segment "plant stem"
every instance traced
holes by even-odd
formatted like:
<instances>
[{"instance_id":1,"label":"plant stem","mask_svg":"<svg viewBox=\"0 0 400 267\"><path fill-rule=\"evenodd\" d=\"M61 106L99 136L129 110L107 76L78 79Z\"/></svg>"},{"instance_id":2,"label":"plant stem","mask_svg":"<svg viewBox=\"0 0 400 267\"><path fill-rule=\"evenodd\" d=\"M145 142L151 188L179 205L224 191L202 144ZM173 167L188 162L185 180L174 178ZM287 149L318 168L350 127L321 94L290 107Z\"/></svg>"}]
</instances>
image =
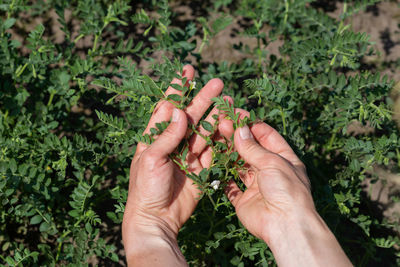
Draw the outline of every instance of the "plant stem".
<instances>
[{"instance_id":1,"label":"plant stem","mask_svg":"<svg viewBox=\"0 0 400 267\"><path fill-rule=\"evenodd\" d=\"M12 0L12 1L9 7L9 12L7 12L7 19L11 18L11 15L15 4L15 0Z\"/></svg>"},{"instance_id":2,"label":"plant stem","mask_svg":"<svg viewBox=\"0 0 400 267\"><path fill-rule=\"evenodd\" d=\"M95 35L95 38L92 50L92 52L95 52L97 48L97 44L99 39L99 37L101 33L99 33Z\"/></svg>"},{"instance_id":3,"label":"plant stem","mask_svg":"<svg viewBox=\"0 0 400 267\"><path fill-rule=\"evenodd\" d=\"M53 91L50 95L47 105L48 108L52 103L55 93Z\"/></svg>"},{"instance_id":4,"label":"plant stem","mask_svg":"<svg viewBox=\"0 0 400 267\"><path fill-rule=\"evenodd\" d=\"M202 42L199 49L199 53L201 54L202 50L203 49L205 44L207 40L207 33L205 33L203 37Z\"/></svg>"},{"instance_id":5,"label":"plant stem","mask_svg":"<svg viewBox=\"0 0 400 267\"><path fill-rule=\"evenodd\" d=\"M212 204L214 208L214 211L216 209L216 205L214 201L210 195L211 194L207 194L208 197Z\"/></svg>"},{"instance_id":6,"label":"plant stem","mask_svg":"<svg viewBox=\"0 0 400 267\"><path fill-rule=\"evenodd\" d=\"M63 239L70 233L72 232L69 230L63 234L60 238L61 242L58 245L56 259L56 263L58 260L60 255L63 242Z\"/></svg>"},{"instance_id":7,"label":"plant stem","mask_svg":"<svg viewBox=\"0 0 400 267\"><path fill-rule=\"evenodd\" d=\"M288 19L289 7L289 3L288 1L290 0L285 0L285 9L284 24L286 25Z\"/></svg>"},{"instance_id":8,"label":"plant stem","mask_svg":"<svg viewBox=\"0 0 400 267\"><path fill-rule=\"evenodd\" d=\"M46 223L50 224L50 223L44 216L36 207L35 209L43 219Z\"/></svg>"},{"instance_id":9,"label":"plant stem","mask_svg":"<svg viewBox=\"0 0 400 267\"><path fill-rule=\"evenodd\" d=\"M327 149L329 152L332 148L333 143L336 137L337 132L336 131L334 132L333 133L329 141Z\"/></svg>"},{"instance_id":10,"label":"plant stem","mask_svg":"<svg viewBox=\"0 0 400 267\"><path fill-rule=\"evenodd\" d=\"M283 129L284 132L283 133L285 136L287 133L286 124L286 120L284 114L283 108L280 106L280 114L282 119Z\"/></svg>"}]
</instances>

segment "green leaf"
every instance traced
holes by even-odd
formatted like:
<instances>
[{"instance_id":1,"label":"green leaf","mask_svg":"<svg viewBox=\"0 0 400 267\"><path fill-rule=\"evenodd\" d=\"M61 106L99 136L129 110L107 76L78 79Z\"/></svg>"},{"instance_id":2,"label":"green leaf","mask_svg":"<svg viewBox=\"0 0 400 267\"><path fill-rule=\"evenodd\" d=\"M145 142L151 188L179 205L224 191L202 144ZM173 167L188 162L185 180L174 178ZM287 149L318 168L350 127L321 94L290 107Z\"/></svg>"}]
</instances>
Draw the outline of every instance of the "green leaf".
<instances>
[{"instance_id":1,"label":"green leaf","mask_svg":"<svg viewBox=\"0 0 400 267\"><path fill-rule=\"evenodd\" d=\"M11 266L15 266L15 261L9 256L8 255L5 259L7 263Z\"/></svg>"},{"instance_id":2,"label":"green leaf","mask_svg":"<svg viewBox=\"0 0 400 267\"><path fill-rule=\"evenodd\" d=\"M206 121L201 121L201 124L203 128L207 131L212 133L213 131L213 126L210 122Z\"/></svg>"},{"instance_id":3,"label":"green leaf","mask_svg":"<svg viewBox=\"0 0 400 267\"><path fill-rule=\"evenodd\" d=\"M35 225L33 224L37 224L41 222L42 222L43 219L42 216L38 215L33 216L30 220L30 224Z\"/></svg>"},{"instance_id":4,"label":"green leaf","mask_svg":"<svg viewBox=\"0 0 400 267\"><path fill-rule=\"evenodd\" d=\"M278 109L273 109L273 110L269 112L268 117L272 118L273 117L279 114L280 114L280 110Z\"/></svg>"},{"instance_id":5,"label":"green leaf","mask_svg":"<svg viewBox=\"0 0 400 267\"><path fill-rule=\"evenodd\" d=\"M239 265L239 264L241 261L239 257L238 256L234 256L231 260L230 263L235 266Z\"/></svg>"},{"instance_id":6,"label":"green leaf","mask_svg":"<svg viewBox=\"0 0 400 267\"><path fill-rule=\"evenodd\" d=\"M111 256L111 260L115 261L113 262L118 262L119 260L119 258L117 254L116 253L112 253Z\"/></svg>"},{"instance_id":7,"label":"green leaf","mask_svg":"<svg viewBox=\"0 0 400 267\"><path fill-rule=\"evenodd\" d=\"M144 82L145 80L146 85L148 85L149 86L151 90L154 95L160 95L158 96L162 97L161 90L154 81L154 80L149 77L150 76L144 75L143 78Z\"/></svg>"},{"instance_id":8,"label":"green leaf","mask_svg":"<svg viewBox=\"0 0 400 267\"><path fill-rule=\"evenodd\" d=\"M214 234L214 238L217 239L223 239L225 235L223 232L217 232L215 233Z\"/></svg>"},{"instance_id":9,"label":"green leaf","mask_svg":"<svg viewBox=\"0 0 400 267\"><path fill-rule=\"evenodd\" d=\"M146 29L143 34L145 36L147 36L152 28L153 26L152 25Z\"/></svg>"},{"instance_id":10,"label":"green leaf","mask_svg":"<svg viewBox=\"0 0 400 267\"><path fill-rule=\"evenodd\" d=\"M4 30L6 30L10 28L15 24L16 20L15 18L8 18L10 19L6 19L3 24L3 26Z\"/></svg>"},{"instance_id":11,"label":"green leaf","mask_svg":"<svg viewBox=\"0 0 400 267\"><path fill-rule=\"evenodd\" d=\"M15 159L13 158L12 158L9 163L9 167L12 173L15 173L17 169L17 164Z\"/></svg>"},{"instance_id":12,"label":"green leaf","mask_svg":"<svg viewBox=\"0 0 400 267\"><path fill-rule=\"evenodd\" d=\"M41 232L45 232L49 230L50 228L50 224L46 223L48 222L43 222L40 224L39 231Z\"/></svg>"},{"instance_id":13,"label":"green leaf","mask_svg":"<svg viewBox=\"0 0 400 267\"><path fill-rule=\"evenodd\" d=\"M228 224L227 227L230 232L232 232L236 230L236 226L232 224Z\"/></svg>"},{"instance_id":14,"label":"green leaf","mask_svg":"<svg viewBox=\"0 0 400 267\"><path fill-rule=\"evenodd\" d=\"M174 101L179 102L180 102L182 97L180 95L174 94L170 94L172 95L168 95L168 98Z\"/></svg>"},{"instance_id":15,"label":"green leaf","mask_svg":"<svg viewBox=\"0 0 400 267\"><path fill-rule=\"evenodd\" d=\"M85 228L87 232L87 233L91 234L93 230L93 229L89 222L88 222L86 223L85 224Z\"/></svg>"},{"instance_id":16,"label":"green leaf","mask_svg":"<svg viewBox=\"0 0 400 267\"><path fill-rule=\"evenodd\" d=\"M202 182L206 182L208 177L209 172L208 169L204 168L199 174L199 176Z\"/></svg>"},{"instance_id":17,"label":"green leaf","mask_svg":"<svg viewBox=\"0 0 400 267\"><path fill-rule=\"evenodd\" d=\"M173 83L174 84L170 84L171 87L175 89L175 90L182 91L184 90L183 86L179 84Z\"/></svg>"},{"instance_id":18,"label":"green leaf","mask_svg":"<svg viewBox=\"0 0 400 267\"><path fill-rule=\"evenodd\" d=\"M218 18L212 23L211 29L212 27L213 33L214 35L226 28L227 26L231 24L233 20L232 17L228 16L222 16Z\"/></svg>"},{"instance_id":19,"label":"green leaf","mask_svg":"<svg viewBox=\"0 0 400 267\"><path fill-rule=\"evenodd\" d=\"M238 152L234 151L236 152L232 152L230 155L230 160L234 162L237 161L237 160L239 156Z\"/></svg>"},{"instance_id":20,"label":"green leaf","mask_svg":"<svg viewBox=\"0 0 400 267\"><path fill-rule=\"evenodd\" d=\"M70 210L68 213L71 217L78 218L80 215L79 211L77 210Z\"/></svg>"},{"instance_id":21,"label":"green leaf","mask_svg":"<svg viewBox=\"0 0 400 267\"><path fill-rule=\"evenodd\" d=\"M254 110L251 110L250 113L250 120L251 122L255 122L257 118Z\"/></svg>"},{"instance_id":22,"label":"green leaf","mask_svg":"<svg viewBox=\"0 0 400 267\"><path fill-rule=\"evenodd\" d=\"M58 77L59 77L59 79L61 83L61 84L66 85L67 85L69 81L71 76L66 72L61 72Z\"/></svg>"},{"instance_id":23,"label":"green leaf","mask_svg":"<svg viewBox=\"0 0 400 267\"><path fill-rule=\"evenodd\" d=\"M106 212L107 217L111 219L111 220L115 222L116 220L117 222L117 217L115 213L113 212Z\"/></svg>"}]
</instances>

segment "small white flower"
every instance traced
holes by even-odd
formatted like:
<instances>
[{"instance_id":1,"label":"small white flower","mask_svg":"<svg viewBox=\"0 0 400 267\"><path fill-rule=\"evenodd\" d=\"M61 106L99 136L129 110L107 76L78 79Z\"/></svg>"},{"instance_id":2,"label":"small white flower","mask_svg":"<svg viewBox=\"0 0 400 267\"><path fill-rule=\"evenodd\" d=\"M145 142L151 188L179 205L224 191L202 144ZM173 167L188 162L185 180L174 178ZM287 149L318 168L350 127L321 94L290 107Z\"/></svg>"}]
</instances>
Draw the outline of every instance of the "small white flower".
<instances>
[{"instance_id":1,"label":"small white flower","mask_svg":"<svg viewBox=\"0 0 400 267\"><path fill-rule=\"evenodd\" d=\"M209 185L215 190L217 190L219 188L220 182L219 180L215 180Z\"/></svg>"},{"instance_id":2,"label":"small white flower","mask_svg":"<svg viewBox=\"0 0 400 267\"><path fill-rule=\"evenodd\" d=\"M196 82L194 81L189 81L189 85L190 84L192 89L195 89L196 87Z\"/></svg>"}]
</instances>

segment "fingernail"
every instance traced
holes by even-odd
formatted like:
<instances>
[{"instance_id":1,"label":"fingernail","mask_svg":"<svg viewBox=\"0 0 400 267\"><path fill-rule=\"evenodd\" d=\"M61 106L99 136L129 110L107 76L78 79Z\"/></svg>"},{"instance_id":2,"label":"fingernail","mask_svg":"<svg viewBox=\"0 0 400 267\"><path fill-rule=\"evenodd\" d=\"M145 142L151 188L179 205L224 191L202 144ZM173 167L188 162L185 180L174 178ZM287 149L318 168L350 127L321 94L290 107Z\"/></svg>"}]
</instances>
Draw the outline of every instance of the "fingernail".
<instances>
[{"instance_id":1,"label":"fingernail","mask_svg":"<svg viewBox=\"0 0 400 267\"><path fill-rule=\"evenodd\" d=\"M174 108L172 116L172 122L177 122L179 119L180 113L178 109Z\"/></svg>"},{"instance_id":2,"label":"fingernail","mask_svg":"<svg viewBox=\"0 0 400 267\"><path fill-rule=\"evenodd\" d=\"M229 96L224 95L223 98L224 100L228 100L229 104L233 105L231 104L234 104L232 102L232 98Z\"/></svg>"},{"instance_id":3,"label":"fingernail","mask_svg":"<svg viewBox=\"0 0 400 267\"><path fill-rule=\"evenodd\" d=\"M239 128L239 132L241 139L245 140L248 139L252 138L252 133L250 131L249 127L246 125L241 128Z\"/></svg>"}]
</instances>

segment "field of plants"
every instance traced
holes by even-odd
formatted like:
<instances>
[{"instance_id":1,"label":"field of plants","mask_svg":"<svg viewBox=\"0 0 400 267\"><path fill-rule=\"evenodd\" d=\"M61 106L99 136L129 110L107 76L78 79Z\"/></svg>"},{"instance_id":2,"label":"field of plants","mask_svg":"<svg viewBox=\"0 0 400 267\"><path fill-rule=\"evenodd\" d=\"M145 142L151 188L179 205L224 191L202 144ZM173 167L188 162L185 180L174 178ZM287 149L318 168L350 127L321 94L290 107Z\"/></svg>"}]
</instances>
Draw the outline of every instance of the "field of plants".
<instances>
[{"instance_id":1,"label":"field of plants","mask_svg":"<svg viewBox=\"0 0 400 267\"><path fill-rule=\"evenodd\" d=\"M205 83L212 78L221 78L225 85L223 94L233 97L235 106L251 111L251 120L260 119L277 128L306 165L317 210L326 222L355 266L400 266L400 122L400 84L400 58L399 39L400 7L396 1L360 0L354 1L294 0L217 0L213 1L119 0L0 0L0 266L126 266L121 237L121 225L128 189L130 163L138 142L152 142L152 136L165 129L167 123L158 125L151 135L141 136L159 99L175 100L183 108ZM275 266L274 257L265 243L250 234L238 221L234 209L223 192L225 182L238 176L232 164L237 161L237 152L215 154L215 166L191 178L203 189L202 198L195 212L179 233L178 240L181 249L190 266ZM195 83L183 98L167 97L162 93L186 63L196 68ZM386 26L374 31L371 20ZM222 180L218 189L211 186L212 180ZM222 99L215 99L216 105L224 106ZM202 123L203 127L213 131L212 126ZM382 193L386 201L380 202Z\"/></svg>"}]
</instances>

